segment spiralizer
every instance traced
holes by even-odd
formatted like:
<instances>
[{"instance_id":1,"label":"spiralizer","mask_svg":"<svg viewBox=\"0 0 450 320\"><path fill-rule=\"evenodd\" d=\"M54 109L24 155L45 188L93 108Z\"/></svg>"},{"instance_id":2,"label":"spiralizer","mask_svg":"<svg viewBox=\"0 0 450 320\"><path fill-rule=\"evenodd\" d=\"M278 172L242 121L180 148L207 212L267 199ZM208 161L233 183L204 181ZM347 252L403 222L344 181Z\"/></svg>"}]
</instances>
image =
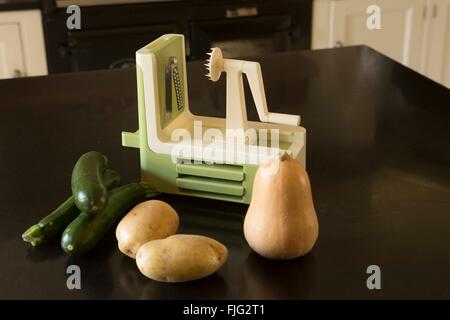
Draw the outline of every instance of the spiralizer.
<instances>
[{"instance_id":1,"label":"spiralizer","mask_svg":"<svg viewBox=\"0 0 450 320\"><path fill-rule=\"evenodd\" d=\"M261 69L258 62L229 59L223 59L220 48L213 48L206 65L210 80L218 81L222 73L226 73L226 118L209 117L191 114L189 107L184 40L184 35L168 34L162 36L136 52L138 97L139 131L122 133L122 144L127 147L140 148L141 179L150 183L158 191L165 193L178 194L245 203L249 203L252 195L253 179L259 165L276 155L285 152L305 165L305 152L306 130L300 126L300 116L268 112ZM247 120L243 82L243 73L247 77L258 114L260 122Z\"/></svg>"}]
</instances>

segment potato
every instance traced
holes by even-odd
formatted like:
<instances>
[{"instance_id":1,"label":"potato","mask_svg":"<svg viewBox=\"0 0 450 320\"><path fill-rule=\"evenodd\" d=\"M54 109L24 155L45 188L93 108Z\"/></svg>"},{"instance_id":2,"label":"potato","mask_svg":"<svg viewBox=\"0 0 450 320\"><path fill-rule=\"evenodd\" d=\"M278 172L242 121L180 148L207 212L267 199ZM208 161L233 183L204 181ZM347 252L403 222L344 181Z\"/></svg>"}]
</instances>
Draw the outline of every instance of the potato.
<instances>
[{"instance_id":1,"label":"potato","mask_svg":"<svg viewBox=\"0 0 450 320\"><path fill-rule=\"evenodd\" d=\"M130 257L135 258L137 252L141 245L151 240L162 239L174 234L177 232L179 221L178 213L168 204L162 201L156 200L149 200L141 203L135 206L119 223L116 230L116 237L118 241L119 250Z\"/></svg>"},{"instance_id":2,"label":"potato","mask_svg":"<svg viewBox=\"0 0 450 320\"><path fill-rule=\"evenodd\" d=\"M145 276L154 280L165 282L181 282L199 279L207 276L217 271L226 261L228 254L227 248L219 242L206 236L178 234L169 237L165 239L151 241L141 246L136 255L136 262L139 269Z\"/></svg>"}]
</instances>

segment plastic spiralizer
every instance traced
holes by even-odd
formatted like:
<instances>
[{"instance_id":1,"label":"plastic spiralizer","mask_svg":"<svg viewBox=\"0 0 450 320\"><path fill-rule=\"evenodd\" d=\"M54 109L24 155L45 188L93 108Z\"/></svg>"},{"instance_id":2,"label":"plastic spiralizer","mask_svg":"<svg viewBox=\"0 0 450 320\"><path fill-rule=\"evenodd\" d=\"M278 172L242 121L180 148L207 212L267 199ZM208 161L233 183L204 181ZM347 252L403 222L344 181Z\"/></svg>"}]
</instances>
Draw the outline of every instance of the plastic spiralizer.
<instances>
[{"instance_id":1,"label":"plastic spiralizer","mask_svg":"<svg viewBox=\"0 0 450 320\"><path fill-rule=\"evenodd\" d=\"M287 153L305 165L305 154L306 130L300 126L300 116L269 112L266 99L261 68L257 62L223 58L220 48L213 48L206 64L209 80L218 81L221 76L226 76L226 118L210 117L192 114L189 108L184 36L177 34L168 34L162 36L136 52L139 129L135 132L122 132L122 145L140 149L141 179L150 183L159 192L200 197L244 203L250 203L254 176L259 165L279 153ZM247 78L260 121L247 121L244 86L244 73ZM195 134L200 125L202 134L200 138Z\"/></svg>"}]
</instances>

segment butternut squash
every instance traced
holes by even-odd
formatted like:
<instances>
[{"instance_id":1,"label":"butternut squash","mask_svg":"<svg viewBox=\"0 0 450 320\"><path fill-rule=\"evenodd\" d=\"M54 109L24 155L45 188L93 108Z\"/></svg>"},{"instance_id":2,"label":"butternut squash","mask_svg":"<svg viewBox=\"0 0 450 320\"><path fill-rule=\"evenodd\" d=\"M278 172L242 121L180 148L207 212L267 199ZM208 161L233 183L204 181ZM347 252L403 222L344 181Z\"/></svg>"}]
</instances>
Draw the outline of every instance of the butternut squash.
<instances>
[{"instance_id":1,"label":"butternut squash","mask_svg":"<svg viewBox=\"0 0 450 320\"><path fill-rule=\"evenodd\" d=\"M252 198L244 222L244 234L248 243L253 250L262 256L271 259L290 259L305 255L313 248L318 236L318 222L313 202L309 178L305 168L296 160L285 153L259 166L254 181Z\"/></svg>"}]
</instances>

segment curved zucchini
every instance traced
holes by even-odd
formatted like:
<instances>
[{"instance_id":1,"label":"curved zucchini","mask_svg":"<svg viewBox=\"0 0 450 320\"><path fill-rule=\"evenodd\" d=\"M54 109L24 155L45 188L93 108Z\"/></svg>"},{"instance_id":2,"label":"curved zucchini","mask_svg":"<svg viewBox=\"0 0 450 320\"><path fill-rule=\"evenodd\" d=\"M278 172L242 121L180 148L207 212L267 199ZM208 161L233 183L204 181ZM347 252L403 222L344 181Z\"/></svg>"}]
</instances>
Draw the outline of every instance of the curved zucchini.
<instances>
[{"instance_id":1,"label":"curved zucchini","mask_svg":"<svg viewBox=\"0 0 450 320\"><path fill-rule=\"evenodd\" d=\"M24 241L29 242L34 246L49 242L51 240L55 237L61 234L64 230L80 213L74 202L74 198L72 195L50 214L42 219L36 224L32 226L23 233L22 238ZM109 188L117 187L120 183L120 177L116 171L108 169L104 171L103 180L106 187Z\"/></svg>"},{"instance_id":2,"label":"curved zucchini","mask_svg":"<svg viewBox=\"0 0 450 320\"><path fill-rule=\"evenodd\" d=\"M78 160L73 169L71 181L72 192L76 206L83 212L90 213L100 212L105 207L108 197L108 192L102 180L103 171L107 168L107 158L99 152L91 151L82 155Z\"/></svg>"},{"instance_id":3,"label":"curved zucchini","mask_svg":"<svg viewBox=\"0 0 450 320\"><path fill-rule=\"evenodd\" d=\"M66 253L77 254L82 254L87 252L93 248L120 217L121 217L133 206L157 194L148 184L142 182L128 184L117 188L110 191L107 204L104 210L96 215L90 215L83 212L64 230L61 240L61 246Z\"/></svg>"}]
</instances>

